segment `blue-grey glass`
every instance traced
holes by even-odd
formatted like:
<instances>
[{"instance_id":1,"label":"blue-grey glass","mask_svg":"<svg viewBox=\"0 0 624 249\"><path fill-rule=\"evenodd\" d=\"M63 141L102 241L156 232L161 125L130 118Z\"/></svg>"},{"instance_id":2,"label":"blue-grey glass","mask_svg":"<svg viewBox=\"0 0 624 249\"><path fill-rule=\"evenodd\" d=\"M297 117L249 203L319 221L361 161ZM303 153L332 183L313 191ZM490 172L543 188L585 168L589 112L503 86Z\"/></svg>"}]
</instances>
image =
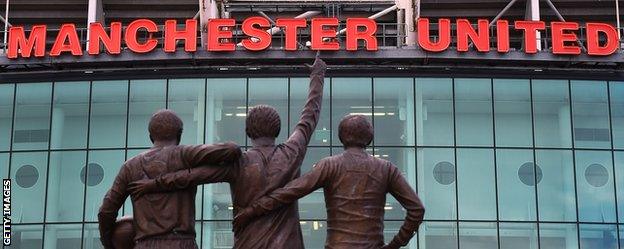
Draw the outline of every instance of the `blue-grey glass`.
<instances>
[{"instance_id":1,"label":"blue-grey glass","mask_svg":"<svg viewBox=\"0 0 624 249\"><path fill-rule=\"evenodd\" d=\"M453 92L453 86L452 79L448 78L416 78L416 125L416 136L418 145L431 145L448 146L454 144Z\"/></svg>"},{"instance_id":2,"label":"blue-grey glass","mask_svg":"<svg viewBox=\"0 0 624 249\"><path fill-rule=\"evenodd\" d=\"M245 132L245 122L247 107L246 108L247 97L246 85L247 80L244 78L234 78L230 79L207 79L206 116L206 133L205 143L211 143L218 142L233 141L241 145L245 145L246 136Z\"/></svg>"},{"instance_id":3,"label":"blue-grey glass","mask_svg":"<svg viewBox=\"0 0 624 249\"><path fill-rule=\"evenodd\" d=\"M25 249L29 249L42 248L43 244L43 225L13 225L11 228L11 246L6 246L3 248Z\"/></svg>"},{"instance_id":4,"label":"blue-grey glass","mask_svg":"<svg viewBox=\"0 0 624 249\"><path fill-rule=\"evenodd\" d=\"M611 152L603 151L576 151L575 156L576 170L577 190L579 221L584 222L616 222L616 214L613 170Z\"/></svg>"},{"instance_id":5,"label":"blue-grey glass","mask_svg":"<svg viewBox=\"0 0 624 249\"><path fill-rule=\"evenodd\" d=\"M624 82L610 82L610 95L611 113L612 131L613 135L612 139L614 148L620 149L624 149L624 86Z\"/></svg>"},{"instance_id":6,"label":"blue-grey glass","mask_svg":"<svg viewBox=\"0 0 624 249\"><path fill-rule=\"evenodd\" d=\"M496 142L496 146L503 147L529 147L533 146L532 133L531 98L530 95L530 84L529 80L513 79L494 79L494 109Z\"/></svg>"},{"instance_id":7,"label":"blue-grey glass","mask_svg":"<svg viewBox=\"0 0 624 249\"><path fill-rule=\"evenodd\" d=\"M59 248L76 249L81 248L82 236L81 238L82 230L82 224L45 224L44 248Z\"/></svg>"},{"instance_id":8,"label":"blue-grey glass","mask_svg":"<svg viewBox=\"0 0 624 249\"><path fill-rule=\"evenodd\" d=\"M401 221L384 221L384 240L385 244L386 244L390 243L397 234L398 234L399 230L403 224L403 223L402 219ZM418 234L415 234L413 238L410 240L408 244L401 248L416 249L418 248ZM386 214L386 219L388 219L388 217ZM320 247L319 249L320 249L324 247Z\"/></svg>"},{"instance_id":9,"label":"blue-grey glass","mask_svg":"<svg viewBox=\"0 0 624 249\"><path fill-rule=\"evenodd\" d=\"M85 148L87 141L87 131L89 115L89 106L90 82L86 81L82 82L69 82L55 83L54 88L54 95L52 115L52 129L50 142L52 149L72 149Z\"/></svg>"},{"instance_id":10,"label":"blue-grey glass","mask_svg":"<svg viewBox=\"0 0 624 249\"><path fill-rule=\"evenodd\" d=\"M571 81L572 105L574 127L574 145L578 148L611 148L611 143L609 113L609 106L606 81Z\"/></svg>"},{"instance_id":11,"label":"blue-grey glass","mask_svg":"<svg viewBox=\"0 0 624 249\"><path fill-rule=\"evenodd\" d=\"M373 120L372 105L372 78L332 78L332 108L332 132L332 146L342 146L339 137L338 125L345 116L351 114L358 114L366 116L372 124Z\"/></svg>"},{"instance_id":12,"label":"blue-grey glass","mask_svg":"<svg viewBox=\"0 0 624 249\"><path fill-rule=\"evenodd\" d=\"M97 214L102 202L103 198L112 185L112 184L124 162L124 157L125 153L124 150L99 150L97 151L89 151L88 155L89 159L88 163L96 163L102 166L104 170L104 176L102 181L98 185L92 186L87 186L85 213L85 221L89 222L92 221L97 221ZM119 213L123 213L121 209Z\"/></svg>"},{"instance_id":13,"label":"blue-grey glass","mask_svg":"<svg viewBox=\"0 0 624 249\"><path fill-rule=\"evenodd\" d=\"M128 81L92 81L91 112L89 146L91 148L123 148L126 144L126 132L128 85Z\"/></svg>"},{"instance_id":14,"label":"blue-grey glass","mask_svg":"<svg viewBox=\"0 0 624 249\"><path fill-rule=\"evenodd\" d=\"M464 249L497 249L498 245L497 228L496 223L490 222L459 222L459 248Z\"/></svg>"},{"instance_id":15,"label":"blue-grey glass","mask_svg":"<svg viewBox=\"0 0 624 249\"><path fill-rule=\"evenodd\" d=\"M500 249L533 249L538 248L538 240L537 225L534 223L510 223L500 222L499 225L499 233Z\"/></svg>"},{"instance_id":16,"label":"blue-grey glass","mask_svg":"<svg viewBox=\"0 0 624 249\"><path fill-rule=\"evenodd\" d=\"M547 223L540 223L539 228L539 236L540 248L547 249L578 249L577 224L569 224Z\"/></svg>"},{"instance_id":17,"label":"blue-grey glass","mask_svg":"<svg viewBox=\"0 0 624 249\"><path fill-rule=\"evenodd\" d=\"M413 146L415 143L415 122L414 87L413 78L373 78L374 88L374 93L375 137L374 141L376 146L395 146L399 145L408 146Z\"/></svg>"},{"instance_id":18,"label":"blue-grey glass","mask_svg":"<svg viewBox=\"0 0 624 249\"><path fill-rule=\"evenodd\" d=\"M459 216L459 220L496 220L496 203L494 163L494 154L492 149L457 149L457 170L458 192Z\"/></svg>"},{"instance_id":19,"label":"blue-grey glass","mask_svg":"<svg viewBox=\"0 0 624 249\"><path fill-rule=\"evenodd\" d=\"M14 92L15 84L1 84L0 87L0 151L7 151L10 149L11 139L11 133L13 117L13 110Z\"/></svg>"},{"instance_id":20,"label":"blue-grey glass","mask_svg":"<svg viewBox=\"0 0 624 249\"><path fill-rule=\"evenodd\" d=\"M570 110L569 87L568 80L532 80L533 107L535 140L535 147L568 148L572 145L571 116Z\"/></svg>"},{"instance_id":21,"label":"blue-grey glass","mask_svg":"<svg viewBox=\"0 0 624 249\"><path fill-rule=\"evenodd\" d=\"M85 223L83 229L83 248L88 249L103 249L103 247L100 241L100 237L98 225L97 223Z\"/></svg>"},{"instance_id":22,"label":"blue-grey glass","mask_svg":"<svg viewBox=\"0 0 624 249\"><path fill-rule=\"evenodd\" d=\"M201 221L196 221L195 224L194 229L195 227L196 235L195 240L198 247L201 248L202 244L201 245L203 237L201 236L203 227Z\"/></svg>"},{"instance_id":23,"label":"blue-grey glass","mask_svg":"<svg viewBox=\"0 0 624 249\"><path fill-rule=\"evenodd\" d=\"M614 152L615 174L615 180L617 191L616 190L617 195L618 213L619 221L622 222L624 221L624 152L620 151Z\"/></svg>"},{"instance_id":24,"label":"blue-grey glass","mask_svg":"<svg viewBox=\"0 0 624 249\"><path fill-rule=\"evenodd\" d=\"M417 149L417 157L418 195L426 206L425 219L430 220L453 220L457 219L456 200L456 168L454 149L422 148ZM438 165L447 165L447 167L442 167Z\"/></svg>"},{"instance_id":25,"label":"blue-grey glass","mask_svg":"<svg viewBox=\"0 0 624 249\"><path fill-rule=\"evenodd\" d=\"M12 179L12 191L11 220L13 224L26 223L39 223L44 221L44 205L46 185L46 180L48 152L28 152L26 153L13 153L12 157L10 178ZM22 171L20 174L20 168L24 167L34 167L37 171ZM22 183L28 183L26 186Z\"/></svg>"},{"instance_id":26,"label":"blue-grey glass","mask_svg":"<svg viewBox=\"0 0 624 249\"><path fill-rule=\"evenodd\" d=\"M457 232L457 222L431 222L427 221L422 223L419 229L418 236L418 243L420 246L420 248L433 249L458 249Z\"/></svg>"},{"instance_id":27,"label":"blue-grey glass","mask_svg":"<svg viewBox=\"0 0 624 249\"><path fill-rule=\"evenodd\" d=\"M84 182L80 179L85 177L81 175L82 170L86 165L86 151L63 151L61 152L50 152L50 163L48 176L47 199L46 222L78 222L82 221L82 215L84 196ZM88 175L93 175L85 171Z\"/></svg>"},{"instance_id":28,"label":"blue-grey glass","mask_svg":"<svg viewBox=\"0 0 624 249\"><path fill-rule=\"evenodd\" d=\"M18 84L16 89L13 140L13 150L37 150L48 149L49 141L51 95L52 93L52 83L33 83L31 84Z\"/></svg>"},{"instance_id":29,"label":"blue-grey glass","mask_svg":"<svg viewBox=\"0 0 624 249\"><path fill-rule=\"evenodd\" d=\"M590 224L580 224L580 249L594 249L598 248L603 249L619 249L618 240L618 231L616 225Z\"/></svg>"},{"instance_id":30,"label":"blue-grey glass","mask_svg":"<svg viewBox=\"0 0 624 249\"><path fill-rule=\"evenodd\" d=\"M331 133L330 116L330 81L327 77L324 84L322 107L319 121L310 141L310 146L329 146L330 144ZM290 130L292 131L300 118L302 109L304 106L308 95L309 83L309 78L290 78Z\"/></svg>"},{"instance_id":31,"label":"blue-grey glass","mask_svg":"<svg viewBox=\"0 0 624 249\"><path fill-rule=\"evenodd\" d=\"M234 239L232 231L232 227L231 222L227 221L215 221L213 222L203 222L203 227L201 232L202 242L201 249L227 248L232 248L233 246ZM198 230L198 234L200 234Z\"/></svg>"},{"instance_id":32,"label":"blue-grey glass","mask_svg":"<svg viewBox=\"0 0 624 249\"><path fill-rule=\"evenodd\" d=\"M201 78L196 79L176 79L169 80L168 88L168 108L176 112L180 117L184 124L181 144L202 144L204 140L205 120L205 115L208 114L214 115L215 114L214 110L209 112L205 110L205 79Z\"/></svg>"},{"instance_id":33,"label":"blue-grey glass","mask_svg":"<svg viewBox=\"0 0 624 249\"><path fill-rule=\"evenodd\" d=\"M620 248L624 248L624 226L620 225L618 226L619 234L619 244Z\"/></svg>"},{"instance_id":34,"label":"blue-grey glass","mask_svg":"<svg viewBox=\"0 0 624 249\"><path fill-rule=\"evenodd\" d=\"M288 107L288 78L249 78L249 108L258 105L269 105L275 108L279 114L281 122L281 130L279 135L276 140L276 143L280 143L286 140L289 131L288 122L289 118Z\"/></svg>"},{"instance_id":35,"label":"blue-grey glass","mask_svg":"<svg viewBox=\"0 0 624 249\"><path fill-rule=\"evenodd\" d=\"M507 221L535 221L537 216L536 211L536 191L535 182L536 174L533 172L539 172L533 162L533 150L516 150L498 149L496 153L497 182L498 190L499 219ZM526 175L525 172L520 171L520 167L527 163L532 166ZM523 182L521 178L529 178L529 182L534 184L528 185Z\"/></svg>"},{"instance_id":36,"label":"blue-grey glass","mask_svg":"<svg viewBox=\"0 0 624 249\"><path fill-rule=\"evenodd\" d=\"M456 123L457 145L464 146L491 146L493 142L492 96L491 79L455 79L455 101Z\"/></svg>"},{"instance_id":37,"label":"blue-grey glass","mask_svg":"<svg viewBox=\"0 0 624 249\"><path fill-rule=\"evenodd\" d=\"M380 147L375 147L374 152L375 157L390 161L393 164L401 171L402 175L410 185L415 192L416 190L416 154L414 148L402 148ZM386 219L393 219L400 220L404 219L406 214L402 206L391 194L387 194L386 200L385 213Z\"/></svg>"},{"instance_id":38,"label":"blue-grey glass","mask_svg":"<svg viewBox=\"0 0 624 249\"><path fill-rule=\"evenodd\" d=\"M1 179L5 179L9 178L9 153L0 153L0 172L1 176L0 177Z\"/></svg>"},{"instance_id":39,"label":"blue-grey glass","mask_svg":"<svg viewBox=\"0 0 624 249\"><path fill-rule=\"evenodd\" d=\"M541 181L538 184L538 194L539 216L539 221L576 221L576 206L575 183L575 176L572 151L567 150L535 150L536 164L541 168L543 176Z\"/></svg>"},{"instance_id":40,"label":"blue-grey glass","mask_svg":"<svg viewBox=\"0 0 624 249\"><path fill-rule=\"evenodd\" d=\"M155 80L134 80L130 81L129 111L128 118L128 147L148 147L152 144L149 138L148 124L153 113L161 109L166 108L166 87L167 81L163 79L159 79Z\"/></svg>"},{"instance_id":41,"label":"blue-grey glass","mask_svg":"<svg viewBox=\"0 0 624 249\"><path fill-rule=\"evenodd\" d=\"M298 201L300 217L302 219L326 219L326 215L325 202L324 196L323 189L319 189L302 198ZM316 163L322 159L330 156L330 148L308 148L303 163L301 167L301 174L305 174L311 171L313 167Z\"/></svg>"}]
</instances>

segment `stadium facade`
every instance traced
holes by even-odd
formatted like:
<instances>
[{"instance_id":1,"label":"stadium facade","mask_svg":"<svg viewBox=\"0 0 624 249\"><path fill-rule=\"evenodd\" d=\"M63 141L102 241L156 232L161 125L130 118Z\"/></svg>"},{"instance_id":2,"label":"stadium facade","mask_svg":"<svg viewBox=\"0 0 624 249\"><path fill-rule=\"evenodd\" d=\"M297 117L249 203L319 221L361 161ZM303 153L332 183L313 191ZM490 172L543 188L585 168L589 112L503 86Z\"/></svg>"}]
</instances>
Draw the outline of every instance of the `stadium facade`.
<instances>
[{"instance_id":1,"label":"stadium facade","mask_svg":"<svg viewBox=\"0 0 624 249\"><path fill-rule=\"evenodd\" d=\"M247 109L258 104L271 104L279 110L283 126L279 139L284 140L298 119L308 86L306 63L311 63L316 52L309 47L327 50L321 53L330 66L326 80L322 114L301 172L308 172L317 160L343 151L336 132L339 120L346 114L366 114L375 126L375 139L368 152L397 164L427 206L425 221L407 248L432 249L538 249L575 249L624 248L624 63L617 1L563 0L473 0L324 1L96 0L82 1L2 0L2 18L6 25L0 64L0 173L12 180L11 218L11 245L3 248L101 248L97 226L97 212L103 197L124 161L150 147L146 126L152 112L167 107L181 115L185 124L182 143L192 144L234 141L246 148L250 144L243 131ZM197 197L197 241L201 248L232 248L231 201L227 184L200 186ZM299 201L301 222L306 248L323 248L326 229L323 193L319 190ZM405 212L391 196L386 203L385 234L388 241L399 229ZM308 19L289 36L280 20ZM268 30L269 37L248 38L252 28ZM314 29L314 19L336 29L330 32ZM132 205L128 201L119 215L132 215ZM260 23L244 26L250 18ZM223 26L212 27L218 18ZM349 27L348 19L359 25Z\"/></svg>"}]
</instances>

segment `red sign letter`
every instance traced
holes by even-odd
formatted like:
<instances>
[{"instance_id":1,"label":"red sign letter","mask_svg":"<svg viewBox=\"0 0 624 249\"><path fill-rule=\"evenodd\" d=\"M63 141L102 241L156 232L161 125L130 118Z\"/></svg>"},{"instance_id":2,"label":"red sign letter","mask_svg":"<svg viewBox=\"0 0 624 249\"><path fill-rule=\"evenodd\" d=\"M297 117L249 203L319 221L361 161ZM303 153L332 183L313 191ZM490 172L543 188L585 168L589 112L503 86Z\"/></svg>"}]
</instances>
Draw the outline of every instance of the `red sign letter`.
<instances>
[{"instance_id":1,"label":"red sign letter","mask_svg":"<svg viewBox=\"0 0 624 249\"><path fill-rule=\"evenodd\" d=\"M375 20L366 18L348 18L346 24L347 28L346 43L346 49L350 51L355 51L358 47L358 40L364 40L366 43L366 49L369 51L374 51L378 50L377 40L375 36L377 29L377 25ZM362 32L357 29L362 26L364 29Z\"/></svg>"},{"instance_id":2,"label":"red sign letter","mask_svg":"<svg viewBox=\"0 0 624 249\"><path fill-rule=\"evenodd\" d=\"M497 23L497 51L503 53L509 52L510 46L509 32L509 28L508 21L504 20L498 20Z\"/></svg>"},{"instance_id":3,"label":"red sign letter","mask_svg":"<svg viewBox=\"0 0 624 249\"><path fill-rule=\"evenodd\" d=\"M520 29L524 30L525 38L525 52L532 54L537 53L537 38L536 34L537 30L545 30L545 23L542 21L515 21L515 29Z\"/></svg>"},{"instance_id":4,"label":"red sign letter","mask_svg":"<svg viewBox=\"0 0 624 249\"><path fill-rule=\"evenodd\" d=\"M333 29L324 29L325 25L326 26L338 27L338 18L313 18L311 25L311 50L339 50L339 46L338 42L334 41L326 41L336 37L336 30L332 28Z\"/></svg>"},{"instance_id":5,"label":"red sign letter","mask_svg":"<svg viewBox=\"0 0 624 249\"><path fill-rule=\"evenodd\" d=\"M576 34L572 33L567 33L564 31L573 30L578 30L579 28L578 23L568 22L551 22L552 42L552 50L553 54L575 54L577 55L581 53L581 48L575 45L571 46L568 46L564 43L569 42L576 42L577 38Z\"/></svg>"},{"instance_id":6,"label":"red sign letter","mask_svg":"<svg viewBox=\"0 0 624 249\"><path fill-rule=\"evenodd\" d=\"M231 43L221 43L221 39L232 38L233 35L231 30L222 29L222 27L235 27L235 19L210 19L208 22L208 32L207 47L209 51L235 51L235 44Z\"/></svg>"},{"instance_id":7,"label":"red sign letter","mask_svg":"<svg viewBox=\"0 0 624 249\"><path fill-rule=\"evenodd\" d=\"M150 38L144 43L140 44L137 39L137 33L139 29L143 28L150 32L157 32L158 30L157 25L153 21L145 19L140 19L132 22L127 26L125 34L125 38L126 44L131 51L138 53L145 53L149 52L154 49L157 45L157 40Z\"/></svg>"},{"instance_id":8,"label":"red sign letter","mask_svg":"<svg viewBox=\"0 0 624 249\"><path fill-rule=\"evenodd\" d=\"M242 28L243 33L251 37L243 40L242 44L246 49L254 51L258 51L263 50L269 47L271 43L271 35L265 30L270 27L270 22L266 18L260 17L251 17L243 21ZM261 27L260 29L253 27L255 26Z\"/></svg>"},{"instance_id":9,"label":"red sign letter","mask_svg":"<svg viewBox=\"0 0 624 249\"><path fill-rule=\"evenodd\" d=\"M9 30L9 37L8 46L7 57L13 59L18 57L18 52L22 57L26 58L30 57L31 53L34 48L34 57L41 57L45 56L46 25L36 25L32 27L28 40L25 36L25 32L23 27L11 27Z\"/></svg>"},{"instance_id":10,"label":"red sign letter","mask_svg":"<svg viewBox=\"0 0 624 249\"><path fill-rule=\"evenodd\" d=\"M307 26L306 19L277 19L276 26L283 27L285 35L285 50L292 51L297 50L297 29L302 28Z\"/></svg>"},{"instance_id":11,"label":"red sign letter","mask_svg":"<svg viewBox=\"0 0 624 249\"><path fill-rule=\"evenodd\" d=\"M464 52L468 51L468 39L470 38L479 52L489 52L490 48L489 39L489 24L488 20L482 19L478 19L478 33L473 28L470 23L467 19L457 19L457 51Z\"/></svg>"},{"instance_id":12,"label":"red sign letter","mask_svg":"<svg viewBox=\"0 0 624 249\"><path fill-rule=\"evenodd\" d=\"M165 27L164 52L175 52L176 48L176 40L184 40L185 44L185 52L195 52L197 49L197 21L193 19L187 19L185 25L185 31L177 31L177 20L167 20L165 23Z\"/></svg>"},{"instance_id":13,"label":"red sign letter","mask_svg":"<svg viewBox=\"0 0 624 249\"><path fill-rule=\"evenodd\" d=\"M80 41L76 32L75 25L73 24L63 24L60 29L52 48L51 47L50 56L59 56L61 52L71 52L75 56L79 56L83 54L82 49L80 45ZM68 41L68 43L64 42Z\"/></svg>"},{"instance_id":14,"label":"red sign letter","mask_svg":"<svg viewBox=\"0 0 624 249\"><path fill-rule=\"evenodd\" d=\"M121 36L122 26L121 22L112 22L110 26L110 36L108 36L106 32L100 23L91 23L89 29L89 38L88 53L91 55L98 55L100 52L100 41L103 43L109 54L120 54L121 50Z\"/></svg>"},{"instance_id":15,"label":"red sign letter","mask_svg":"<svg viewBox=\"0 0 624 249\"><path fill-rule=\"evenodd\" d=\"M608 24L600 23L586 23L587 35L587 49L589 55L594 55L605 56L613 54L617 50L618 46L618 31L612 26ZM606 44L603 46L600 45L600 33L604 33L606 36Z\"/></svg>"},{"instance_id":16,"label":"red sign letter","mask_svg":"<svg viewBox=\"0 0 624 249\"><path fill-rule=\"evenodd\" d=\"M439 19L439 38L438 42L431 42L430 38L429 21L427 18L419 18L418 21L418 42L421 47L425 50L433 52L440 52L445 50L449 47L451 38L450 37L450 19Z\"/></svg>"}]
</instances>

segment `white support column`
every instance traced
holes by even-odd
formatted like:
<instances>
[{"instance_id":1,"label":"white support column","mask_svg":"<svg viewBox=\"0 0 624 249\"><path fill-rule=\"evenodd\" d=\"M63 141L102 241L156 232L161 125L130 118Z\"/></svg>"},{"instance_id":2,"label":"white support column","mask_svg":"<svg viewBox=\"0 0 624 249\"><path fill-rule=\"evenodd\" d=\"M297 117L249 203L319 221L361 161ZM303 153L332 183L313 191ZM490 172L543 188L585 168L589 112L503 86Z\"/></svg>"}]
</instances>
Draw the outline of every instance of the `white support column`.
<instances>
[{"instance_id":1,"label":"white support column","mask_svg":"<svg viewBox=\"0 0 624 249\"><path fill-rule=\"evenodd\" d=\"M9 6L10 0L6 0L5 9L4 24L4 38L3 36L4 49L5 55L7 51L7 40L9 24Z\"/></svg>"},{"instance_id":2,"label":"white support column","mask_svg":"<svg viewBox=\"0 0 624 249\"><path fill-rule=\"evenodd\" d=\"M88 5L87 28L90 24L94 22L100 22L103 24L104 20L104 16L103 9L102 0L88 0ZM84 49L88 48L88 43L89 43L88 39L90 31L91 30L87 29L87 45Z\"/></svg>"},{"instance_id":3,"label":"white support column","mask_svg":"<svg viewBox=\"0 0 624 249\"><path fill-rule=\"evenodd\" d=\"M399 9L404 9L404 21L405 25L404 30L406 36L405 41L406 46L414 46L416 43L416 30L415 23L416 19L420 16L420 0L396 0L396 4Z\"/></svg>"},{"instance_id":4,"label":"white support column","mask_svg":"<svg viewBox=\"0 0 624 249\"><path fill-rule=\"evenodd\" d=\"M539 0L527 0L526 14L525 19L528 20L535 21L539 21L540 19L540 9ZM536 31L537 49L537 51L542 50L541 35L540 31Z\"/></svg>"},{"instance_id":5,"label":"white support column","mask_svg":"<svg viewBox=\"0 0 624 249\"><path fill-rule=\"evenodd\" d=\"M48 171L47 204L46 220L58 220L59 208L62 202L60 198L60 185L62 184L61 179L63 168L62 166L54 170ZM65 118L65 114L62 108L54 107L52 113L52 133L57 135L53 136L50 142L52 148L60 148L62 143L62 137ZM55 249L57 248L57 227L50 227L45 233L44 248ZM61 153L51 153L49 165L62 165ZM49 183L56 183L59 185L52 185Z\"/></svg>"},{"instance_id":6,"label":"white support column","mask_svg":"<svg viewBox=\"0 0 624 249\"><path fill-rule=\"evenodd\" d=\"M204 47L207 41L207 23L209 19L215 18L219 18L219 9L216 0L199 0L199 15L200 19L201 41L201 46Z\"/></svg>"}]
</instances>

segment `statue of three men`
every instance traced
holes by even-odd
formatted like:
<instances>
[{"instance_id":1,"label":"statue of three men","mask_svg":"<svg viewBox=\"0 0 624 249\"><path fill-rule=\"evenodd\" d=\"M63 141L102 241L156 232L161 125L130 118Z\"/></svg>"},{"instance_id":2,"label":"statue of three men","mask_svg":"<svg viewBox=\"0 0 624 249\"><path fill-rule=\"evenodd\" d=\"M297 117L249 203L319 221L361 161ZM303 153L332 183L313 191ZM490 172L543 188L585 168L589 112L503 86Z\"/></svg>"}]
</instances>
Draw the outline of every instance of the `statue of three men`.
<instances>
[{"instance_id":1,"label":"statue of three men","mask_svg":"<svg viewBox=\"0 0 624 249\"><path fill-rule=\"evenodd\" d=\"M154 146L149 150L129 160L125 163L104 200L98 215L102 242L106 249L113 248L112 234L118 210L128 196L132 197L135 232L136 249L149 248L195 248L194 214L196 186L205 183L229 182L234 209L234 248L247 249L285 248L290 249L304 248L296 200L319 188L324 188L328 217L328 235L325 248L397 248L407 244L417 230L424 216L424 207L397 167L387 161L370 156L364 151L373 139L373 130L369 121L363 116L347 116L339 125L339 137L346 151L342 154L321 160L312 171L301 177L300 169L310 140L318 122L320 114L326 65L318 56L311 68L309 93L299 121L290 137L283 143L275 145L281 126L280 116L273 107L262 105L251 108L246 119L246 132L252 143L253 147L244 153L233 143L209 145L179 146L182 124L172 111L165 110L157 112L150 121L149 130ZM386 193L391 193L407 210L406 221L390 244L384 246L383 233L383 219Z\"/></svg>"}]
</instances>

